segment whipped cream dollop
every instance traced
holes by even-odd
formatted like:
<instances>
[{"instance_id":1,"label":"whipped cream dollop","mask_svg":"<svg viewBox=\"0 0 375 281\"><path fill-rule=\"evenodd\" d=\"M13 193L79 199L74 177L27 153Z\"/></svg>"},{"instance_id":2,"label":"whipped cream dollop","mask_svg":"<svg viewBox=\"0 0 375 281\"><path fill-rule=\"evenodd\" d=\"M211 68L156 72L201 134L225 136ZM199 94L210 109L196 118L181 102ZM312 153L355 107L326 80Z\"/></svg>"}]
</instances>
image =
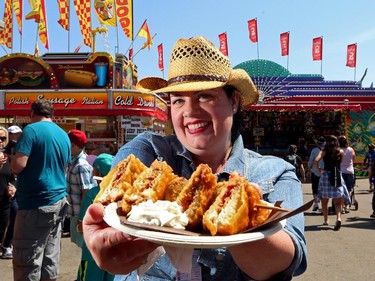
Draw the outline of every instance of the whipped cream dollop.
<instances>
[{"instance_id":1,"label":"whipped cream dollop","mask_svg":"<svg viewBox=\"0 0 375 281\"><path fill-rule=\"evenodd\" d=\"M127 220L129 221L148 224L150 225L163 226L170 227L178 229L185 229L185 227L188 223L188 219L185 213L182 213L181 206L174 202L163 200L159 200L155 202L148 200L137 205L132 206L132 208L128 215Z\"/></svg>"}]
</instances>

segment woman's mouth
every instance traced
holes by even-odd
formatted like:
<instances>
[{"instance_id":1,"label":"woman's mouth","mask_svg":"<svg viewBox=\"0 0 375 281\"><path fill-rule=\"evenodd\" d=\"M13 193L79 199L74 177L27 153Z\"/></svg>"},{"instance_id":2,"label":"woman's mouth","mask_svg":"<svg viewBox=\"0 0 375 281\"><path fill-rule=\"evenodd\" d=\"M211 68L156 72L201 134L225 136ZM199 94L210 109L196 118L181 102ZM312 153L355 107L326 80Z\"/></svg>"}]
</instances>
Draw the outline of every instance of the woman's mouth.
<instances>
[{"instance_id":1,"label":"woman's mouth","mask_svg":"<svg viewBox=\"0 0 375 281\"><path fill-rule=\"evenodd\" d=\"M200 123L195 123L187 124L186 126L189 131L196 131L205 127L208 125L208 122L198 122Z\"/></svg>"}]
</instances>

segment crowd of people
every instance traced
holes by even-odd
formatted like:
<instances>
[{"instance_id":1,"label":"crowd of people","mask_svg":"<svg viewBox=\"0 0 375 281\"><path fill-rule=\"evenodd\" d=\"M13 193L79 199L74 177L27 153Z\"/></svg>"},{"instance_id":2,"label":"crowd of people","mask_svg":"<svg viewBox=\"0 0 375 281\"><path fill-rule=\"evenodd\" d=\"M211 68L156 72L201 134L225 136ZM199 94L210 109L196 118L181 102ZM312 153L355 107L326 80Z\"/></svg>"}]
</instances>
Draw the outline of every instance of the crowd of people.
<instances>
[{"instance_id":1,"label":"crowd of people","mask_svg":"<svg viewBox=\"0 0 375 281\"><path fill-rule=\"evenodd\" d=\"M231 174L237 172L253 185L261 198L270 203L282 200L282 206L287 209L296 209L303 205L302 183L307 177L303 162L307 161L311 171L312 187L314 201L313 210L318 210L321 202L324 225L328 225L328 200L332 198L336 214L335 231L341 228L341 214L349 208L355 178L353 166L355 155L346 138L333 136L321 137L316 140L316 148L308 151L304 140L300 139L298 145L291 145L286 160L272 156L264 156L245 148L241 134L243 109L257 101L258 92L249 75L243 69L233 69L228 58L206 38L200 37L178 40L171 53L168 80L152 77L144 78L137 83L137 90L146 93L169 92L170 100L170 113L174 134L165 137L148 131L139 135L119 149L115 156L109 154L91 155L86 154L87 137L84 131L73 129L67 133L52 121L54 111L52 102L43 99L35 101L31 107L31 123L22 129L14 125L7 129L0 126L0 150L5 149L8 142L12 144L8 151L0 156L0 235L2 248L12 250L14 280L54 280L58 279L62 227L65 217L69 217L71 241L82 249L81 261L77 268L77 280L117 280L193 280L229 280L289 280L303 273L307 266L307 251L304 233L304 214L300 213L287 219L284 227L275 233L262 239L228 247L193 249L192 272L179 272L165 252L139 277L137 271L160 245L134 237L109 226L103 220L104 205L92 203L99 190L98 182L119 162L133 153L148 167L156 159L167 162L175 174L189 179L200 164L207 164L216 176L218 182L228 180ZM15 218L11 220L12 197L18 204ZM7 229L14 235L10 240L5 240ZM2 257L10 257L5 249Z\"/></svg>"}]
</instances>

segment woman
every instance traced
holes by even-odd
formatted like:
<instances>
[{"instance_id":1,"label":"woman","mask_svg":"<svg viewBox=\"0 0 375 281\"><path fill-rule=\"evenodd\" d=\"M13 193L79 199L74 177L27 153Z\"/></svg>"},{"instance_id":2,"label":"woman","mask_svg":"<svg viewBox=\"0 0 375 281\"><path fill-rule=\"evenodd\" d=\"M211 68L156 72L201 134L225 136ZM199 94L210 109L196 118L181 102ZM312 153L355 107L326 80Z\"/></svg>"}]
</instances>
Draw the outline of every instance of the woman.
<instances>
[{"instance_id":1,"label":"woman","mask_svg":"<svg viewBox=\"0 0 375 281\"><path fill-rule=\"evenodd\" d=\"M373 180L374 182L373 173L373 162L375 146L372 142L368 146L368 150L365 155L364 162L363 160L363 164L365 167L367 162L368 177L369 183L369 191L370 193L373 192Z\"/></svg>"},{"instance_id":2,"label":"woman","mask_svg":"<svg viewBox=\"0 0 375 281\"><path fill-rule=\"evenodd\" d=\"M318 196L321 200L324 220L323 225L329 225L328 218L328 204L329 198L333 198L333 203L335 207L336 219L334 230L337 231L341 228L341 216L343 200L348 203L350 203L350 198L341 173L340 167L343 157L343 151L340 149L338 139L332 135L327 137L324 148L318 154L314 161L314 166L319 170L318 164L321 159L323 159L324 165L324 170L320 169L321 173L321 177L319 183Z\"/></svg>"},{"instance_id":3,"label":"woman","mask_svg":"<svg viewBox=\"0 0 375 281\"><path fill-rule=\"evenodd\" d=\"M263 199L273 203L277 200L283 200L283 207L293 209L303 205L301 185L294 172L294 168L282 159L269 156L265 157L244 148L243 141L239 131L241 118L240 110L257 101L258 93L248 74L241 69L232 69L230 62L213 44L203 37L177 40L171 55L168 81L156 77L142 79L136 87L143 92L170 92L171 116L175 134L166 137L148 133L139 136L121 148L115 157L113 166L131 153L138 157L145 165L149 165L156 159L167 161L177 175L189 178L199 164L207 163L216 174L219 181L225 180L231 172L237 171L251 182L259 184L259 192L263 194ZM284 229L265 239L226 248L199 250L199 258L193 261L193 267L198 264L201 271L198 275L201 280L240 280L261 279L290 280L292 276L303 273L306 268L306 247L305 243L303 213L288 219ZM89 207L83 220L85 241L98 265L109 272L117 274L128 274L140 267L151 251L159 246L142 239L138 239L109 227L103 221L103 213L104 207L98 204L94 204ZM175 280L179 274L170 262L168 256L164 255L142 276L142 280ZM137 280L134 272L127 280Z\"/></svg>"},{"instance_id":4,"label":"woman","mask_svg":"<svg viewBox=\"0 0 375 281\"><path fill-rule=\"evenodd\" d=\"M350 198L353 192L353 191L355 179L354 170L354 165L356 154L353 148L349 146L348 139L344 136L340 136L339 139L339 143L340 147L343 152L343 157L340 168L346 186L349 193ZM349 213L350 211L349 205L344 203L342 213Z\"/></svg>"},{"instance_id":5,"label":"woman","mask_svg":"<svg viewBox=\"0 0 375 281\"><path fill-rule=\"evenodd\" d=\"M306 182L306 179L304 166L302 160L302 159L297 153L297 146L293 144L291 144L288 149L288 154L285 158L286 161L290 163L295 167L297 176L304 182Z\"/></svg>"},{"instance_id":6,"label":"woman","mask_svg":"<svg viewBox=\"0 0 375 281\"><path fill-rule=\"evenodd\" d=\"M15 178L13 173L11 172L9 159L7 155L2 152L8 142L8 132L6 128L0 126L0 189L0 241L2 249L2 258L7 259L12 259L12 250L11 245L9 239L5 239L8 226L10 222L11 202L12 197L14 196L16 191L15 184Z\"/></svg>"}]
</instances>

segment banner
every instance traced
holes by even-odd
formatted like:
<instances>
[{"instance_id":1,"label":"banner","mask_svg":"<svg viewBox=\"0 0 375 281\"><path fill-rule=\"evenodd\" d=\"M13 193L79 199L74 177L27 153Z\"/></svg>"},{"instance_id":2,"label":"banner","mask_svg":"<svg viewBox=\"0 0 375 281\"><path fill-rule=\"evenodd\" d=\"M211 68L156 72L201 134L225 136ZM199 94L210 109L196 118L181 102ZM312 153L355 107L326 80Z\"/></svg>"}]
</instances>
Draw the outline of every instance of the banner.
<instances>
[{"instance_id":1,"label":"banner","mask_svg":"<svg viewBox=\"0 0 375 281\"><path fill-rule=\"evenodd\" d=\"M97 16L100 23L103 24L110 26L116 26L116 18L115 5L114 0L94 0L94 8Z\"/></svg>"},{"instance_id":2,"label":"banner","mask_svg":"<svg viewBox=\"0 0 375 281\"><path fill-rule=\"evenodd\" d=\"M257 19L251 19L253 20L249 20L248 23L249 37L251 41L252 42L256 43L258 42L258 38L257 23Z\"/></svg>"},{"instance_id":3,"label":"banner","mask_svg":"<svg viewBox=\"0 0 375 281\"><path fill-rule=\"evenodd\" d=\"M219 35L220 48L219 48L222 53L226 56L228 56L228 51L227 38L227 34L225 33L223 33Z\"/></svg>"},{"instance_id":4,"label":"banner","mask_svg":"<svg viewBox=\"0 0 375 281\"><path fill-rule=\"evenodd\" d=\"M285 32L280 35L281 52L281 56L288 56L289 54L289 32Z\"/></svg>"},{"instance_id":5,"label":"banner","mask_svg":"<svg viewBox=\"0 0 375 281\"><path fill-rule=\"evenodd\" d=\"M323 37L318 37L313 39L313 43L312 52L313 60L322 60L322 56L323 50L322 51L323 45Z\"/></svg>"},{"instance_id":6,"label":"banner","mask_svg":"<svg viewBox=\"0 0 375 281\"><path fill-rule=\"evenodd\" d=\"M357 48L357 44L351 44L347 46L347 59L346 66L351 67L356 67L356 62Z\"/></svg>"},{"instance_id":7,"label":"banner","mask_svg":"<svg viewBox=\"0 0 375 281\"><path fill-rule=\"evenodd\" d=\"M74 0L74 5L79 21L81 33L84 41L84 44L90 47L92 46L91 38L92 38L91 17L91 7L90 0Z\"/></svg>"},{"instance_id":8,"label":"banner","mask_svg":"<svg viewBox=\"0 0 375 281\"><path fill-rule=\"evenodd\" d=\"M133 54L133 48L130 48L129 51L129 58L127 59L132 60Z\"/></svg>"},{"instance_id":9,"label":"banner","mask_svg":"<svg viewBox=\"0 0 375 281\"><path fill-rule=\"evenodd\" d=\"M21 36L22 34L22 26L23 8L23 1L17 0L13 0L13 6L14 14L15 14L18 27L18 29Z\"/></svg>"},{"instance_id":10,"label":"banner","mask_svg":"<svg viewBox=\"0 0 375 281\"><path fill-rule=\"evenodd\" d=\"M38 24L38 32L40 41L44 46L47 49L49 49L48 38L47 22L45 4L45 0L40 0L40 20Z\"/></svg>"},{"instance_id":11,"label":"banner","mask_svg":"<svg viewBox=\"0 0 375 281\"><path fill-rule=\"evenodd\" d=\"M138 37L139 36L146 39L147 46L150 51L150 47L151 48L153 41L152 43L152 38L150 34L149 27L148 29L147 21L145 20L138 33Z\"/></svg>"},{"instance_id":12,"label":"banner","mask_svg":"<svg viewBox=\"0 0 375 281\"><path fill-rule=\"evenodd\" d=\"M0 32L0 44L2 44L7 47L11 49L12 48L12 44L13 24L13 17L11 0L5 0L5 4L3 20L4 22L4 27Z\"/></svg>"},{"instance_id":13,"label":"banner","mask_svg":"<svg viewBox=\"0 0 375 281\"><path fill-rule=\"evenodd\" d=\"M164 70L163 55L163 47L162 43L158 45L158 66L161 72L162 71Z\"/></svg>"},{"instance_id":14,"label":"banner","mask_svg":"<svg viewBox=\"0 0 375 281\"><path fill-rule=\"evenodd\" d=\"M70 15L69 10L70 12L70 7L69 0L58 0L58 4L59 10L60 18L58 21L58 22L62 27L63 29L68 30L69 30L69 19Z\"/></svg>"},{"instance_id":15,"label":"banner","mask_svg":"<svg viewBox=\"0 0 375 281\"><path fill-rule=\"evenodd\" d=\"M118 20L126 36L132 41L133 41L133 5L132 0L116 0L116 12Z\"/></svg>"},{"instance_id":16,"label":"banner","mask_svg":"<svg viewBox=\"0 0 375 281\"><path fill-rule=\"evenodd\" d=\"M31 8L31 12L28 13L25 17L26 20L29 20L34 19L38 24L40 21L40 14L41 0L29 0L29 3Z\"/></svg>"}]
</instances>

